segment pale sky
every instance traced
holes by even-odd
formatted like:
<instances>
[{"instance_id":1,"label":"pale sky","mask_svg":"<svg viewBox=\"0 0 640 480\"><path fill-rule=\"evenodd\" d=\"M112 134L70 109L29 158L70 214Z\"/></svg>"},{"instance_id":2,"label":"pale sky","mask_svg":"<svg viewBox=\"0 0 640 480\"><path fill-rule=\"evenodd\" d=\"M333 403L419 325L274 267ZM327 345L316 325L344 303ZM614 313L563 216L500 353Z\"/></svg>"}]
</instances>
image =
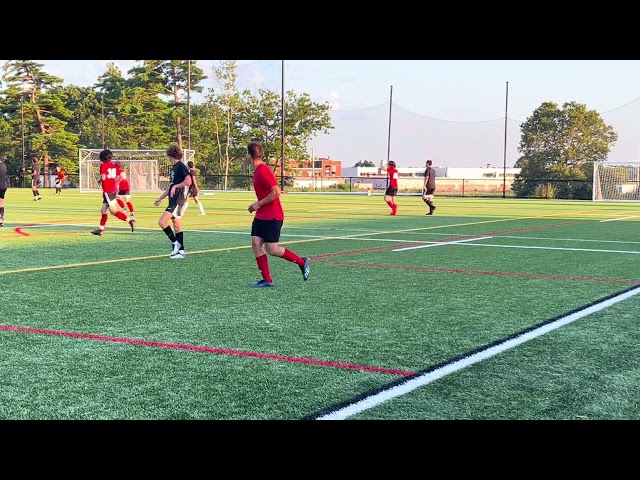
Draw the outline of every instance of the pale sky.
<instances>
[{"instance_id":1,"label":"pale sky","mask_svg":"<svg viewBox=\"0 0 640 480\"><path fill-rule=\"evenodd\" d=\"M612 149L609 159L619 161L640 160L640 60L284 60L284 88L297 94L308 93L314 102L328 102L332 105L331 116L335 129L328 135L315 138L309 144L310 154L342 161L344 166L351 166L359 160L382 161L393 158L399 166L423 166L426 159L431 158L437 166L466 167L513 165L519 156L517 149L520 136L519 126L544 102L551 101L561 106L566 102L575 101L600 114L619 134L618 142ZM93 86L105 71L107 63L113 62L120 67L124 75L136 62L132 60L37 60L46 72L64 79L64 85ZM283 81L281 60L238 60L238 86L255 91L264 88L281 93ZM219 65L219 60L197 60L198 66L208 74ZM216 87L210 79L200 84L206 89ZM197 103L203 98L194 94L192 102Z\"/></svg>"}]
</instances>

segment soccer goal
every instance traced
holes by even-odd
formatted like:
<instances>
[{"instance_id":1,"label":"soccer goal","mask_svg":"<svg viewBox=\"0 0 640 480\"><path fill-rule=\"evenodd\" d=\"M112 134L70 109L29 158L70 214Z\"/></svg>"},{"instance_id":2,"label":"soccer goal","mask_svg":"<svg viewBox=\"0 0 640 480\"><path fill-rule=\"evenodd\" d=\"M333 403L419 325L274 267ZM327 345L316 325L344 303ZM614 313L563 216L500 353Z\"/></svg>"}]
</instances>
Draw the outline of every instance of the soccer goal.
<instances>
[{"instance_id":1,"label":"soccer goal","mask_svg":"<svg viewBox=\"0 0 640 480\"><path fill-rule=\"evenodd\" d=\"M169 184L172 165L166 154L166 150L138 150L112 149L114 162L120 161L129 180L131 192L156 192L166 190ZM99 155L102 149L79 149L79 191L84 192L92 192L101 191L100 178L100 163ZM195 150L184 149L183 163L186 163L194 158Z\"/></svg>"},{"instance_id":2,"label":"soccer goal","mask_svg":"<svg viewBox=\"0 0 640 480\"><path fill-rule=\"evenodd\" d=\"M636 161L630 162L616 162L609 161L605 162L594 162L594 168L592 200L597 201L640 201L640 162Z\"/></svg>"}]
</instances>

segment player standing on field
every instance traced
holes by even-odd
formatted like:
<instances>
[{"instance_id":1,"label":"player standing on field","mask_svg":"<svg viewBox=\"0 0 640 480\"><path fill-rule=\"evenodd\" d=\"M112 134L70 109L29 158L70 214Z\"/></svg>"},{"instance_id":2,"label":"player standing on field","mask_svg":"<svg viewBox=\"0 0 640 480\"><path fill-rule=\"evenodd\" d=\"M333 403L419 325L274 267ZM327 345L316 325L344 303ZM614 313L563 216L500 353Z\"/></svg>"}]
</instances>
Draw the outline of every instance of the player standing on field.
<instances>
[{"instance_id":1,"label":"player standing on field","mask_svg":"<svg viewBox=\"0 0 640 480\"><path fill-rule=\"evenodd\" d=\"M183 150L176 145L172 145L165 151L173 166L170 175L170 182L168 188L159 198L154 201L154 206L159 206L162 199L169 196L169 202L167 207L161 216L158 222L160 227L171 241L174 248L169 258L174 259L185 259L183 232L182 221L182 217L188 205L187 200L188 189L191 185L191 178L188 167L182 162L183 156ZM173 223L174 231L168 224L170 219Z\"/></svg>"},{"instance_id":2,"label":"player standing on field","mask_svg":"<svg viewBox=\"0 0 640 480\"><path fill-rule=\"evenodd\" d=\"M58 165L56 168L55 188L56 190L54 195L60 195L62 190L62 186L65 179L65 173L63 169Z\"/></svg>"},{"instance_id":3,"label":"player standing on field","mask_svg":"<svg viewBox=\"0 0 640 480\"><path fill-rule=\"evenodd\" d=\"M115 164L117 168L117 193L116 200L119 206L124 210L129 213L131 217L134 217L134 207L130 201L131 197L130 192L130 185L125 172L120 161L116 161Z\"/></svg>"},{"instance_id":4,"label":"player standing on field","mask_svg":"<svg viewBox=\"0 0 640 480\"><path fill-rule=\"evenodd\" d=\"M113 161L113 154L108 148L100 152L99 157L101 162L100 167L101 180L103 204L101 210L101 218L99 228L90 232L94 235L101 236L107 221L107 210L113 215L121 220L129 223L133 233L136 220L127 218L129 217L123 212L116 209L116 195L117 187L116 183L117 173L117 168Z\"/></svg>"},{"instance_id":5,"label":"player standing on field","mask_svg":"<svg viewBox=\"0 0 640 480\"><path fill-rule=\"evenodd\" d=\"M252 288L274 287L266 254L282 258L298 265L302 273L303 281L307 281L310 271L310 259L301 257L289 250L279 245L280 234L284 219L284 212L280 200L280 189L274 174L267 164L263 160L263 146L257 142L250 142L247 147L249 160L253 162L254 170L253 183L257 201L248 206L248 211L255 214L252 224L251 234L252 240L252 247L257 265L262 275L263 279L253 284Z\"/></svg>"},{"instance_id":6,"label":"player standing on field","mask_svg":"<svg viewBox=\"0 0 640 480\"><path fill-rule=\"evenodd\" d=\"M4 220L4 210L5 212L4 201L6 192L9 187L9 178L7 174L7 168L3 157L0 157L0 227L2 227Z\"/></svg>"},{"instance_id":7,"label":"player standing on field","mask_svg":"<svg viewBox=\"0 0 640 480\"><path fill-rule=\"evenodd\" d=\"M384 200L390 207L391 211L390 215L396 215L397 211L397 207L396 198L398 190L398 171L396 168L396 163L392 160L390 160L387 167L382 166L382 170L386 170L389 179L389 183L387 189L385 193Z\"/></svg>"},{"instance_id":8,"label":"player standing on field","mask_svg":"<svg viewBox=\"0 0 640 480\"><path fill-rule=\"evenodd\" d=\"M32 159L32 192L34 197L34 201L40 200L41 198L39 191L40 171L39 172L38 158L34 156Z\"/></svg>"},{"instance_id":9,"label":"player standing on field","mask_svg":"<svg viewBox=\"0 0 640 480\"><path fill-rule=\"evenodd\" d=\"M436 209L436 207L433 203L434 194L436 187L436 176L435 169L432 165L432 160L427 160L426 162L425 177L423 189L423 194L422 198L425 203L429 206L429 212L425 215L433 215L433 213Z\"/></svg>"}]
</instances>

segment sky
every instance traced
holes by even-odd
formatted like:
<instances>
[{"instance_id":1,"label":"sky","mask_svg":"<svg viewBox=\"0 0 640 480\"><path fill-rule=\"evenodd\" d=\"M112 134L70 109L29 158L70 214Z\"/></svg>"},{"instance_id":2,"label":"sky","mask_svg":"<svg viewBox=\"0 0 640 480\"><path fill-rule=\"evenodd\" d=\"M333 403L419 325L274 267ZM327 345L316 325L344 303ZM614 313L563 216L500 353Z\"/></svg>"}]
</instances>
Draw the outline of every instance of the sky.
<instances>
[{"instance_id":1,"label":"sky","mask_svg":"<svg viewBox=\"0 0 640 480\"><path fill-rule=\"evenodd\" d=\"M278 92L294 90L297 96L306 92L314 102L328 102L332 107L330 114L334 128L328 135L320 135L309 142L309 155L340 160L344 168L362 160L369 160L378 164L392 158L400 166L424 166L425 159L432 159L436 166L462 167L499 166L511 167L520 156L517 150L520 137L519 127L542 103L551 101L561 106L566 102L575 101L600 114L607 125L611 125L620 137L608 156L611 161L640 161L640 60L237 60L238 85L256 92L259 87ZM46 72L64 79L64 85L93 86L105 71L108 63L115 63L124 74L137 63L133 60L36 60ZM207 76L219 65L219 60L196 60ZM201 83L205 90L217 87L212 78ZM198 104L203 97L194 93L190 100Z\"/></svg>"}]
</instances>

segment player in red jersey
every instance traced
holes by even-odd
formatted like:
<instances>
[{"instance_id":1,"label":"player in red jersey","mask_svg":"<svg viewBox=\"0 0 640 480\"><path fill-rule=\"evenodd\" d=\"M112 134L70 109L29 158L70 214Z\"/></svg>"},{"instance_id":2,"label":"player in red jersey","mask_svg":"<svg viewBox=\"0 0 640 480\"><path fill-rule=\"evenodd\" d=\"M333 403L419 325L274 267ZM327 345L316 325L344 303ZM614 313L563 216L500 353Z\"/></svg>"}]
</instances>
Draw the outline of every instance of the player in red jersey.
<instances>
[{"instance_id":1,"label":"player in red jersey","mask_svg":"<svg viewBox=\"0 0 640 480\"><path fill-rule=\"evenodd\" d=\"M65 173L63 169L59 165L56 167L56 171L55 188L56 190L54 195L60 195L62 190L62 186L64 182L65 178Z\"/></svg>"},{"instance_id":2,"label":"player in red jersey","mask_svg":"<svg viewBox=\"0 0 640 480\"><path fill-rule=\"evenodd\" d=\"M298 265L302 273L303 281L307 281L310 271L310 259L301 257L290 250L279 245L280 234L284 219L284 212L280 200L280 189L274 174L267 164L263 160L263 146L257 142L250 142L247 147L249 160L253 162L254 169L253 182L257 200L247 208L250 213L255 212L251 230L252 246L257 265L262 275L262 279L251 286L255 288L268 287L274 287L266 253L273 256L279 257Z\"/></svg>"},{"instance_id":3,"label":"player in red jersey","mask_svg":"<svg viewBox=\"0 0 640 480\"><path fill-rule=\"evenodd\" d=\"M117 184L117 193L116 200L119 206L132 217L134 217L134 208L130 200L131 198L129 181L120 161L116 161L115 164L117 168L116 172L117 176L116 182Z\"/></svg>"},{"instance_id":4,"label":"player in red jersey","mask_svg":"<svg viewBox=\"0 0 640 480\"><path fill-rule=\"evenodd\" d=\"M389 180L388 188L385 193L384 199L386 203L390 206L391 210L390 215L397 215L397 208L396 198L398 190L398 170L396 169L396 165L394 161L390 160L387 167L382 166L382 170L386 170Z\"/></svg>"},{"instance_id":5,"label":"player in red jersey","mask_svg":"<svg viewBox=\"0 0 640 480\"><path fill-rule=\"evenodd\" d=\"M199 216L205 216L205 212L202 203L200 202L199 195L200 190L198 184L197 185L196 170L193 161L188 161L187 164L191 178L192 182L188 194L188 198L192 198L198 206L200 211Z\"/></svg>"},{"instance_id":6,"label":"player in red jersey","mask_svg":"<svg viewBox=\"0 0 640 480\"><path fill-rule=\"evenodd\" d=\"M101 163L100 168L103 203L101 210L101 217L99 229L90 232L95 235L101 236L107 221L107 210L113 215L121 220L129 223L132 231L134 232L135 220L128 217L124 212L117 210L116 196L117 188L116 182L117 176L117 167L113 162L113 153L108 149L101 151L99 156Z\"/></svg>"}]
</instances>

